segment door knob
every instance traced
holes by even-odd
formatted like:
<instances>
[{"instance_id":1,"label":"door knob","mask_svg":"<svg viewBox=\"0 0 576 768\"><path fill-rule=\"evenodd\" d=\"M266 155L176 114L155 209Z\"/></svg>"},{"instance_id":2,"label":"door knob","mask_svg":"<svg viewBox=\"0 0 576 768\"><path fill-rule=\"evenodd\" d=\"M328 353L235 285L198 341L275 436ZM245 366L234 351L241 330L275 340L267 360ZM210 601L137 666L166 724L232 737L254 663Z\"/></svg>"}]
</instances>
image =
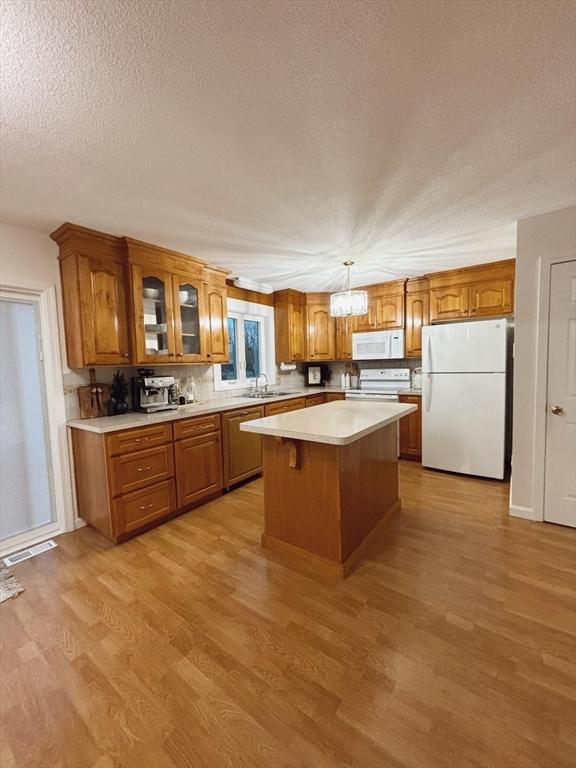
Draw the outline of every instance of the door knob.
<instances>
[{"instance_id":1,"label":"door knob","mask_svg":"<svg viewBox=\"0 0 576 768\"><path fill-rule=\"evenodd\" d=\"M551 406L551 410L552 414L557 415L562 415L564 412L562 407L561 406L553 405L555 406Z\"/></svg>"}]
</instances>

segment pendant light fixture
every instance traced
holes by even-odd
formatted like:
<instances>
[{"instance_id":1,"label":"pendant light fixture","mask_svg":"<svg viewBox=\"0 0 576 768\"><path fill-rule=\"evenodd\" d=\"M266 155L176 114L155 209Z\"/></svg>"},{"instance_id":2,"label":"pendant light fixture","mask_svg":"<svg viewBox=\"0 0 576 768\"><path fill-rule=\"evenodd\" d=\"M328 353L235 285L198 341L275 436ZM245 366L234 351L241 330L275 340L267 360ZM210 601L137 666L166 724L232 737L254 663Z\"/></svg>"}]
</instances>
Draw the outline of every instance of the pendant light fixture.
<instances>
[{"instance_id":1,"label":"pendant light fixture","mask_svg":"<svg viewBox=\"0 0 576 768\"><path fill-rule=\"evenodd\" d=\"M364 290L351 290L350 285L350 268L355 263L352 261L346 261L342 264L347 268L347 286L346 290L334 293L330 297L330 315L336 317L341 317L367 314L368 310L368 293Z\"/></svg>"}]
</instances>

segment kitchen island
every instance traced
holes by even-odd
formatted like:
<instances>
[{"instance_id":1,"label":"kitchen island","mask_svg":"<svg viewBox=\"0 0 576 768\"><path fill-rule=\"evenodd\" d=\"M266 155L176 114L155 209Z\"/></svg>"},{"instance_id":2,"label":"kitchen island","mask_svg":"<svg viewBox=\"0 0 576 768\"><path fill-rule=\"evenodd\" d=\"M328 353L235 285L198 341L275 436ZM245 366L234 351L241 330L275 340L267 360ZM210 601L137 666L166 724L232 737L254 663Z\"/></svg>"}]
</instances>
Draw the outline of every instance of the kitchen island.
<instances>
[{"instance_id":1,"label":"kitchen island","mask_svg":"<svg viewBox=\"0 0 576 768\"><path fill-rule=\"evenodd\" d=\"M311 408L244 422L240 430L261 434L263 438L263 454L265 527L262 537L262 545L330 580L341 580L351 572L387 514L401 508L398 493L397 422L417 408L413 403L338 401Z\"/></svg>"}]
</instances>

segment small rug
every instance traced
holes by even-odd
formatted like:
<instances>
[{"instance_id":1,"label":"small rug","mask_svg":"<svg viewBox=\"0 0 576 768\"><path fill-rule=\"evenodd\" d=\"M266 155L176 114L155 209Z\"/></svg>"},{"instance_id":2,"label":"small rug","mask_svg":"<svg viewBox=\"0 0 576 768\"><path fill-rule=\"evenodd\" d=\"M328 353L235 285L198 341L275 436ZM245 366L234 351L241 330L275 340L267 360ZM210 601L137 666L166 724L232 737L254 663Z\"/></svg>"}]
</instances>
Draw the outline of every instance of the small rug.
<instances>
[{"instance_id":1,"label":"small rug","mask_svg":"<svg viewBox=\"0 0 576 768\"><path fill-rule=\"evenodd\" d=\"M0 571L0 603L1 603L13 597L15 597L19 594L24 591L24 587L12 576L7 568L2 568Z\"/></svg>"}]
</instances>

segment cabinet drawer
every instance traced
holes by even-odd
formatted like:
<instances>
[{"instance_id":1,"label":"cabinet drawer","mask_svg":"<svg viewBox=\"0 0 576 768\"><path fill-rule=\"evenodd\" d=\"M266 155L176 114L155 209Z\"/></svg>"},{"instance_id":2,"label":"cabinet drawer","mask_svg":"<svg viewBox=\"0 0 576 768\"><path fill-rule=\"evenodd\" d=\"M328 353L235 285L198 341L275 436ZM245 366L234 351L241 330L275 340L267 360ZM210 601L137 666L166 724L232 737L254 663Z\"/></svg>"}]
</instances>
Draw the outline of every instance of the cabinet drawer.
<instances>
[{"instance_id":1,"label":"cabinet drawer","mask_svg":"<svg viewBox=\"0 0 576 768\"><path fill-rule=\"evenodd\" d=\"M158 483L148 488L131 493L115 499L114 504L115 516L117 529L116 536L120 537L124 534L132 532L167 515L176 510L176 496L174 480L170 480Z\"/></svg>"},{"instance_id":2,"label":"cabinet drawer","mask_svg":"<svg viewBox=\"0 0 576 768\"><path fill-rule=\"evenodd\" d=\"M266 405L265 410L265 416L275 415L303 408L305 407L305 398L298 398L292 400Z\"/></svg>"},{"instance_id":3,"label":"cabinet drawer","mask_svg":"<svg viewBox=\"0 0 576 768\"><path fill-rule=\"evenodd\" d=\"M108 456L113 456L153 447L168 443L172 441L172 424L159 424L154 426L129 430L112 434L107 438L108 452Z\"/></svg>"},{"instance_id":4,"label":"cabinet drawer","mask_svg":"<svg viewBox=\"0 0 576 768\"><path fill-rule=\"evenodd\" d=\"M325 402L325 397L324 392L320 394L312 395L306 397L306 404L305 402L306 407L316 406Z\"/></svg>"},{"instance_id":5,"label":"cabinet drawer","mask_svg":"<svg viewBox=\"0 0 576 768\"><path fill-rule=\"evenodd\" d=\"M345 400L345 394L343 393L326 393L325 396L325 402L332 402L336 401Z\"/></svg>"},{"instance_id":6,"label":"cabinet drawer","mask_svg":"<svg viewBox=\"0 0 576 768\"><path fill-rule=\"evenodd\" d=\"M176 422L174 425L174 439L179 440L206 434L220 430L220 414L210 414L212 415L201 416Z\"/></svg>"},{"instance_id":7,"label":"cabinet drawer","mask_svg":"<svg viewBox=\"0 0 576 768\"><path fill-rule=\"evenodd\" d=\"M128 493L172 477L174 473L173 445L169 444L139 451L112 458L110 465L112 494L116 496Z\"/></svg>"}]
</instances>

